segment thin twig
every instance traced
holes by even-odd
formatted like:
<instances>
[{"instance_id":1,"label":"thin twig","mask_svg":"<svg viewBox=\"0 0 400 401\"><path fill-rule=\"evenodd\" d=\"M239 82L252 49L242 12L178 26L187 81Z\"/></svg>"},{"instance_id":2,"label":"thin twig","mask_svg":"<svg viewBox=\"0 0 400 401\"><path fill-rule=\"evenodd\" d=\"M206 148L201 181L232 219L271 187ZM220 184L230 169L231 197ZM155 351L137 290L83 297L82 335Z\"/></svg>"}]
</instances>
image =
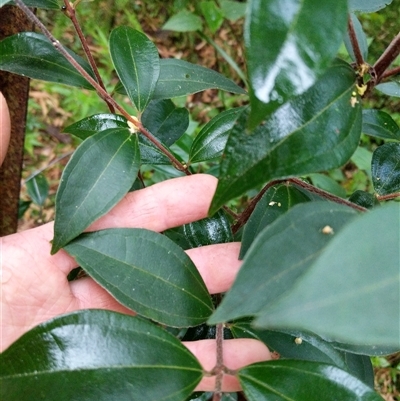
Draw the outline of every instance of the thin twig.
<instances>
[{"instance_id":1,"label":"thin twig","mask_svg":"<svg viewBox=\"0 0 400 401\"><path fill-rule=\"evenodd\" d=\"M355 56L357 67L359 67L363 65L364 64L364 60L362 54L357 38L354 27L353 22L350 15L349 14L348 21L348 31L353 51Z\"/></svg>"},{"instance_id":2,"label":"thin twig","mask_svg":"<svg viewBox=\"0 0 400 401\"><path fill-rule=\"evenodd\" d=\"M380 201L384 201L396 199L398 197L400 197L400 192L396 192L398 193L387 194L387 195L376 196L377 200Z\"/></svg>"},{"instance_id":3,"label":"thin twig","mask_svg":"<svg viewBox=\"0 0 400 401\"><path fill-rule=\"evenodd\" d=\"M98 70L96 63L90 50L86 39L84 35L78 20L76 16L76 4L72 5L68 0L64 0L65 5L63 9L65 13L72 23L78 36L89 63L95 76L97 81L102 88L106 91L106 89ZM111 103L106 99L107 104L111 113L115 113L115 109Z\"/></svg>"},{"instance_id":4,"label":"thin twig","mask_svg":"<svg viewBox=\"0 0 400 401\"><path fill-rule=\"evenodd\" d=\"M187 175L191 175L186 164L183 164L150 133L137 119L130 116L128 112L121 107L100 85L100 84L87 73L66 50L56 38L51 33L28 7L20 0L15 0L15 2L32 22L38 26L46 37L50 40L55 49L61 53L70 63L93 87L101 98L105 101L108 102L126 118L130 122L163 153L168 157L175 168Z\"/></svg>"},{"instance_id":5,"label":"thin twig","mask_svg":"<svg viewBox=\"0 0 400 401\"><path fill-rule=\"evenodd\" d=\"M385 79L395 75L400 74L400 67L396 67L383 73L381 77L381 81Z\"/></svg>"},{"instance_id":6,"label":"thin twig","mask_svg":"<svg viewBox=\"0 0 400 401\"><path fill-rule=\"evenodd\" d=\"M385 71L396 58L400 53L400 34L399 32L390 44L382 54L376 62L373 67L375 71L377 76L376 83L380 82Z\"/></svg>"},{"instance_id":7,"label":"thin twig","mask_svg":"<svg viewBox=\"0 0 400 401\"><path fill-rule=\"evenodd\" d=\"M216 373L215 388L214 390L213 401L220 401L222 396L222 383L224 374L223 353L224 328L225 326L221 323L216 325L216 365L214 369Z\"/></svg>"}]
</instances>

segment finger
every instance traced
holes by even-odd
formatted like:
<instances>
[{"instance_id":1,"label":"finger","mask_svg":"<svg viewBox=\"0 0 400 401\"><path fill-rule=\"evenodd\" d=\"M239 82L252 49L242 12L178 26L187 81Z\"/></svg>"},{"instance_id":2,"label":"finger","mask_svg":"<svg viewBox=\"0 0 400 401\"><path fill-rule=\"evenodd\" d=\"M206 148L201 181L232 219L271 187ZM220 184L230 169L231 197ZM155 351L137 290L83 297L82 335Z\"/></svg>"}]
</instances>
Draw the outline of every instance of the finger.
<instances>
[{"instance_id":1,"label":"finger","mask_svg":"<svg viewBox=\"0 0 400 401\"><path fill-rule=\"evenodd\" d=\"M11 125L9 112L7 104L5 98L0 91L0 167L7 152L9 142L10 138Z\"/></svg>"},{"instance_id":2,"label":"finger","mask_svg":"<svg viewBox=\"0 0 400 401\"><path fill-rule=\"evenodd\" d=\"M253 363L264 361L272 359L271 354L266 345L259 341L254 339L233 339L233 340L223 340L223 363L229 370L236 370ZM182 342L197 358L206 371L211 371L214 367L216 363L216 340L201 340L190 342ZM223 392L231 392L240 391L241 387L237 378L234 376L224 374L222 385ZM215 388L215 377L204 377L195 390L198 391L213 391Z\"/></svg>"},{"instance_id":3,"label":"finger","mask_svg":"<svg viewBox=\"0 0 400 401\"><path fill-rule=\"evenodd\" d=\"M91 226L88 230L96 230L119 227L136 227L159 231L185 224L206 217L217 182L215 177L203 174L199 174L190 176L175 178L129 194L105 216L101 218ZM62 250L55 255L50 255L51 246L50 242L53 236L53 223L49 223L37 228L9 236L4 238L4 244L17 253L15 266L29 266L33 262L58 266L64 273L68 273L71 269L77 266L76 261Z\"/></svg>"}]
</instances>

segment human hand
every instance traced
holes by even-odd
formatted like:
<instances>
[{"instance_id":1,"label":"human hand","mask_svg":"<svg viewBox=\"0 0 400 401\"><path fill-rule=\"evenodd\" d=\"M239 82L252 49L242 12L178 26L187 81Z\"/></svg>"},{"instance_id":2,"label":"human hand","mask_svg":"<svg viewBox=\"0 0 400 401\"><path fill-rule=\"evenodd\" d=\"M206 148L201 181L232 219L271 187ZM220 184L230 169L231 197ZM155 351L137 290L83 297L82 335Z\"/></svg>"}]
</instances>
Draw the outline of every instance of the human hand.
<instances>
[{"instance_id":1,"label":"human hand","mask_svg":"<svg viewBox=\"0 0 400 401\"><path fill-rule=\"evenodd\" d=\"M8 107L5 99L2 93L0 91L0 167L7 152L10 136L11 127L10 118Z\"/></svg>"},{"instance_id":2,"label":"human hand","mask_svg":"<svg viewBox=\"0 0 400 401\"><path fill-rule=\"evenodd\" d=\"M80 309L95 308L108 309L126 313L133 313L121 305L109 294L88 276L72 282L67 282L67 275L78 263L63 250L52 256L50 254L53 224L49 223L40 227L2 238L2 295L1 350L5 349L21 335L36 325L58 315ZM166 181L138 191L127 194L123 200L107 214L94 223L87 231L118 227L130 227L145 228L159 232L206 217L209 206L216 187L217 181L214 177L206 175L195 175ZM218 293L227 291L231 285L240 266L238 259L239 243L228 243L201 247L186 251L197 267L210 293ZM270 359L270 354L266 346L258 341L250 339L224 340L224 365L233 370L257 361ZM205 370L211 370L215 366L216 346L214 339L184 343L199 360ZM231 376L224 376L223 391L236 391L240 388L237 380ZM196 390L213 391L215 378L203 378Z\"/></svg>"}]
</instances>

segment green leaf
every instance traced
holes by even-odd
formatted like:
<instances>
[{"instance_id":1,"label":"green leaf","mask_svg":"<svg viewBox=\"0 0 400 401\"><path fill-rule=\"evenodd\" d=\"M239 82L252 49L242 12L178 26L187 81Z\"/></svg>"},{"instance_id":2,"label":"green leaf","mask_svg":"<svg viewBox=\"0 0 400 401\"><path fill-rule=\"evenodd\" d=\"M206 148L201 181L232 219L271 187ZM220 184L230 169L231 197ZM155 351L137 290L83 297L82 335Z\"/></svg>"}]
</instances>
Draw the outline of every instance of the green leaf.
<instances>
[{"instance_id":1,"label":"green leaf","mask_svg":"<svg viewBox=\"0 0 400 401\"><path fill-rule=\"evenodd\" d=\"M185 132L189 124L189 113L187 109L183 107L181 108L176 108L172 101L168 99L164 100L155 100L151 101L143 113L141 121L145 128L149 130L151 134L157 138L166 145L169 146L176 142Z\"/></svg>"},{"instance_id":2,"label":"green leaf","mask_svg":"<svg viewBox=\"0 0 400 401\"><path fill-rule=\"evenodd\" d=\"M61 1L55 0L23 0L23 2L26 6L30 7L35 8L49 9L60 10L62 3L59 2ZM4 1L5 0L0 0L0 7L6 3L11 0L6 0L4 4ZM11 3L14 4L14 2Z\"/></svg>"},{"instance_id":3,"label":"green leaf","mask_svg":"<svg viewBox=\"0 0 400 401\"><path fill-rule=\"evenodd\" d=\"M214 1L202 1L198 4L203 15L210 30L213 34L220 28L224 20L224 16L222 11L217 5Z\"/></svg>"},{"instance_id":4,"label":"green leaf","mask_svg":"<svg viewBox=\"0 0 400 401\"><path fill-rule=\"evenodd\" d=\"M89 401L132 400L157 400L180 401L189 396L202 377L202 368L193 355L174 337L159 327L140 318L103 310L84 310L53 319L36 327L24 335L0 355L0 398L9 401L29 401L33 400L56 401L84 400Z\"/></svg>"},{"instance_id":5,"label":"green leaf","mask_svg":"<svg viewBox=\"0 0 400 401\"><path fill-rule=\"evenodd\" d=\"M10 2L12 1L10 0L0 0L0 7L1 7Z\"/></svg>"},{"instance_id":6,"label":"green leaf","mask_svg":"<svg viewBox=\"0 0 400 401\"><path fill-rule=\"evenodd\" d=\"M239 116L245 109L245 107L239 107L226 110L219 114L208 122L197 135L194 140L190 150L189 161L191 163L195 163L214 159L221 156L229 135L229 133Z\"/></svg>"},{"instance_id":7,"label":"green leaf","mask_svg":"<svg viewBox=\"0 0 400 401\"><path fill-rule=\"evenodd\" d=\"M383 8L392 3L392 0L349 0L349 7L351 11L357 11L364 12L368 13L375 12Z\"/></svg>"},{"instance_id":8,"label":"green leaf","mask_svg":"<svg viewBox=\"0 0 400 401\"><path fill-rule=\"evenodd\" d=\"M109 229L93 233L84 234L68 244L65 248L92 277L121 303L145 317L172 327L182 327L193 326L203 323L213 310L211 299L202 279L193 263L183 250L172 241L161 234L143 229Z\"/></svg>"},{"instance_id":9,"label":"green leaf","mask_svg":"<svg viewBox=\"0 0 400 401\"><path fill-rule=\"evenodd\" d=\"M363 30L362 26L357 17L354 13L350 13L350 17L352 21L356 37L363 59L367 61L368 55L368 44L366 35ZM353 61L357 60L356 59L348 31L347 31L344 39L344 43L349 54Z\"/></svg>"},{"instance_id":10,"label":"green leaf","mask_svg":"<svg viewBox=\"0 0 400 401\"><path fill-rule=\"evenodd\" d=\"M179 32L190 32L200 30L202 29L202 21L200 17L187 10L183 10L172 16L163 26L162 29L167 30Z\"/></svg>"},{"instance_id":11,"label":"green leaf","mask_svg":"<svg viewBox=\"0 0 400 401\"><path fill-rule=\"evenodd\" d=\"M398 290L400 283L400 255L398 249L400 241L400 207L396 204L390 204L373 210L353 220L340 232L334 235L332 240L319 257L285 297L277 299L259 313L255 323L258 327L269 328L293 328L311 331L331 340L353 344L385 346L400 348L400 329L399 325L400 307L400 294Z\"/></svg>"},{"instance_id":12,"label":"green leaf","mask_svg":"<svg viewBox=\"0 0 400 401\"><path fill-rule=\"evenodd\" d=\"M230 226L230 223L224 211L222 210L217 212L214 216L183 225L183 232L191 248L194 248L206 245L233 242L233 238Z\"/></svg>"},{"instance_id":13,"label":"green leaf","mask_svg":"<svg viewBox=\"0 0 400 401\"><path fill-rule=\"evenodd\" d=\"M54 47L48 39L43 35L32 32L23 32L6 38L0 42L0 70L6 71L36 79L85 88L86 89L93 89L92 87L58 51ZM85 69L88 74L94 77L93 73L88 63L70 50L66 49L71 56Z\"/></svg>"},{"instance_id":14,"label":"green leaf","mask_svg":"<svg viewBox=\"0 0 400 401\"><path fill-rule=\"evenodd\" d=\"M126 90L127 94L135 106L139 111L143 111L152 98L160 72L159 56L157 49L153 43L148 39L146 35L136 30L126 26L120 26L112 31L110 37L110 53L114 66L119 77Z\"/></svg>"},{"instance_id":15,"label":"green leaf","mask_svg":"<svg viewBox=\"0 0 400 401\"><path fill-rule=\"evenodd\" d=\"M245 16L246 8L247 7L246 3L240 3L236 1L228 0L220 0L219 3L223 12L224 16L231 21L234 22L240 18L244 17Z\"/></svg>"},{"instance_id":16,"label":"green leaf","mask_svg":"<svg viewBox=\"0 0 400 401\"><path fill-rule=\"evenodd\" d=\"M260 233L247 252L240 270L232 287L225 296L218 308L208 321L210 325L246 316L256 315L283 294L287 293L306 272L334 237L326 227L330 227L332 233L336 233L357 214L351 208L326 202L308 202L295 206L280 218L271 224ZM324 229L328 231L324 234Z\"/></svg>"},{"instance_id":17,"label":"green leaf","mask_svg":"<svg viewBox=\"0 0 400 401\"><path fill-rule=\"evenodd\" d=\"M362 132L368 135L386 139L400 140L400 132L399 127L390 115L380 110L372 109L363 109L363 121Z\"/></svg>"},{"instance_id":18,"label":"green leaf","mask_svg":"<svg viewBox=\"0 0 400 401\"><path fill-rule=\"evenodd\" d=\"M296 0L257 0L249 3L245 27L245 41L249 76L252 89L250 93L251 112L249 124L253 128L259 124L266 116L291 98L307 91L324 72L328 69L342 42L346 27L347 19L347 0L329 1L304 0L300 2ZM268 37L268 45L265 44Z\"/></svg>"},{"instance_id":19,"label":"green leaf","mask_svg":"<svg viewBox=\"0 0 400 401\"><path fill-rule=\"evenodd\" d=\"M393 81L391 82L386 82L375 86L376 89L382 93L387 95L390 96L396 97L400 97L400 83L398 82Z\"/></svg>"},{"instance_id":20,"label":"green leaf","mask_svg":"<svg viewBox=\"0 0 400 401\"><path fill-rule=\"evenodd\" d=\"M349 201L358 205L369 209L379 205L379 202L373 194L361 190L357 190L350 196Z\"/></svg>"},{"instance_id":21,"label":"green leaf","mask_svg":"<svg viewBox=\"0 0 400 401\"><path fill-rule=\"evenodd\" d=\"M311 181L314 186L335 195L344 198L346 197L346 191L344 188L328 175L315 173L316 174L309 174L308 177Z\"/></svg>"},{"instance_id":22,"label":"green leaf","mask_svg":"<svg viewBox=\"0 0 400 401\"><path fill-rule=\"evenodd\" d=\"M132 135L126 127L102 131L86 139L77 149L69 161L62 175L60 184L56 197L56 214L54 226L54 237L52 247L52 255L81 233L92 223L107 212L120 201L129 190L136 178L140 163L140 156L137 135Z\"/></svg>"},{"instance_id":23,"label":"green leaf","mask_svg":"<svg viewBox=\"0 0 400 401\"><path fill-rule=\"evenodd\" d=\"M372 389L356 378L343 370L333 366L317 362L290 360L279 360L254 364L240 370L238 377L248 401L285 401L289 400L302 401L320 401L322 396L324 401L382 401L381 397Z\"/></svg>"},{"instance_id":24,"label":"green leaf","mask_svg":"<svg viewBox=\"0 0 400 401\"><path fill-rule=\"evenodd\" d=\"M396 353L400 351L400 347L394 347L378 345L363 345L351 344L335 342L330 342L334 347L340 350L359 355L370 356L381 356L388 355Z\"/></svg>"},{"instance_id":25,"label":"green leaf","mask_svg":"<svg viewBox=\"0 0 400 401\"><path fill-rule=\"evenodd\" d=\"M400 191L400 143L386 143L375 150L373 154L371 165L372 179L375 191L380 195L386 195Z\"/></svg>"},{"instance_id":26,"label":"green leaf","mask_svg":"<svg viewBox=\"0 0 400 401\"><path fill-rule=\"evenodd\" d=\"M167 99L175 97L184 96L205 90L214 88L238 94L246 94L246 91L227 78L217 72L202 66L190 63L183 60L175 59L160 59L160 65L161 69L160 74L155 91L153 95L153 99Z\"/></svg>"},{"instance_id":27,"label":"green leaf","mask_svg":"<svg viewBox=\"0 0 400 401\"><path fill-rule=\"evenodd\" d=\"M267 190L259 201L246 224L243 233L240 254L239 258L242 259L253 242L260 232L275 221L279 217L283 215L291 208L297 204L310 201L312 199L307 194L300 190L296 186L284 183L273 186Z\"/></svg>"},{"instance_id":28,"label":"green leaf","mask_svg":"<svg viewBox=\"0 0 400 401\"><path fill-rule=\"evenodd\" d=\"M34 203L40 206L42 206L47 198L49 193L49 185L45 176L41 174L39 174L26 181L26 186L28 194Z\"/></svg>"},{"instance_id":29,"label":"green leaf","mask_svg":"<svg viewBox=\"0 0 400 401\"><path fill-rule=\"evenodd\" d=\"M101 113L87 117L68 126L64 128L63 132L69 133L83 140L101 131L108 130L106 129L126 128L128 127L126 118L120 115L112 114Z\"/></svg>"},{"instance_id":30,"label":"green leaf","mask_svg":"<svg viewBox=\"0 0 400 401\"><path fill-rule=\"evenodd\" d=\"M359 103L352 107L350 101L353 90L355 76L351 67L338 60L333 67L310 89L304 94L295 98L280 108L252 132L246 132L247 121L246 112L242 114L232 129L225 148L220 168L219 183L210 210L210 215L228 201L255 187L273 179L286 177L292 175L301 175L335 168L344 164L350 157L357 147L361 132L361 109Z\"/></svg>"}]
</instances>

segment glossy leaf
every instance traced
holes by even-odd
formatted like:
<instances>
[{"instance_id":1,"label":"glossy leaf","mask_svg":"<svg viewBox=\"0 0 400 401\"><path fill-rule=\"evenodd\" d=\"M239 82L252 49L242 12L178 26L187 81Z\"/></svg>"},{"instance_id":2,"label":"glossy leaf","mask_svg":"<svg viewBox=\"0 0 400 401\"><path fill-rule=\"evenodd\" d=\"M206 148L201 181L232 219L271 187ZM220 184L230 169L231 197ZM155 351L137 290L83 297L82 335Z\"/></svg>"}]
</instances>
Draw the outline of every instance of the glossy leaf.
<instances>
[{"instance_id":1,"label":"glossy leaf","mask_svg":"<svg viewBox=\"0 0 400 401\"><path fill-rule=\"evenodd\" d=\"M230 226L230 223L224 211L222 210L217 213L214 216L190 223L183 226L183 232L191 248L194 248L207 245L232 242L233 238Z\"/></svg>"},{"instance_id":2,"label":"glossy leaf","mask_svg":"<svg viewBox=\"0 0 400 401\"><path fill-rule=\"evenodd\" d=\"M185 132L189 124L189 113L187 109L183 107L181 108L176 108L172 101L168 99L164 100L157 100L151 101L143 113L141 120L142 123L150 132L153 135L166 145L169 146L176 142Z\"/></svg>"},{"instance_id":3,"label":"glossy leaf","mask_svg":"<svg viewBox=\"0 0 400 401\"><path fill-rule=\"evenodd\" d=\"M45 176L41 174L39 174L26 181L26 186L28 194L34 203L40 206L42 206L47 198L49 193L49 185L47 180Z\"/></svg>"},{"instance_id":4,"label":"glossy leaf","mask_svg":"<svg viewBox=\"0 0 400 401\"><path fill-rule=\"evenodd\" d=\"M226 202L261 184L276 178L313 173L338 167L345 163L351 156L357 147L361 131L361 109L359 103L352 107L350 101L353 90L355 76L351 68L346 64L337 60L334 66L309 90L301 96L297 97L280 108L252 132L246 132L247 121L246 112L242 114L232 129L223 154L218 185L210 210L210 215Z\"/></svg>"},{"instance_id":5,"label":"glossy leaf","mask_svg":"<svg viewBox=\"0 0 400 401\"><path fill-rule=\"evenodd\" d=\"M307 91L324 72L328 69L342 42L346 27L347 17L347 0L329 1L304 0L300 2L296 0L256 0L249 3L245 27L245 42L247 57L248 71L252 90L250 99L251 105L250 125L253 129L269 114L291 98ZM266 47L266 37L268 42Z\"/></svg>"},{"instance_id":6,"label":"glossy leaf","mask_svg":"<svg viewBox=\"0 0 400 401\"><path fill-rule=\"evenodd\" d=\"M246 3L240 3L236 1L228 0L220 0L219 3L223 12L225 17L231 21L234 22L240 18L244 17L245 16L246 8Z\"/></svg>"},{"instance_id":7,"label":"glossy leaf","mask_svg":"<svg viewBox=\"0 0 400 401\"><path fill-rule=\"evenodd\" d=\"M363 119L362 132L368 135L386 139L391 139L400 140L400 132L399 127L390 115L380 110L372 109L363 109Z\"/></svg>"},{"instance_id":8,"label":"glossy leaf","mask_svg":"<svg viewBox=\"0 0 400 401\"><path fill-rule=\"evenodd\" d=\"M126 127L102 131L85 140L77 149L69 161L62 175L60 184L56 197L56 214L54 226L54 237L52 247L52 253L56 252L81 233L92 223L118 203L129 190L136 178L140 163L140 158L137 135L132 135Z\"/></svg>"},{"instance_id":9,"label":"glossy leaf","mask_svg":"<svg viewBox=\"0 0 400 401\"><path fill-rule=\"evenodd\" d=\"M215 324L246 316L256 315L270 304L274 304L277 298L291 291L294 285L308 270L334 237L333 233L339 232L356 214L353 210L347 207L326 202L309 202L295 206L262 231L257 237L247 252L241 268L231 289L225 296L218 308L209 320L208 324Z\"/></svg>"},{"instance_id":10,"label":"glossy leaf","mask_svg":"<svg viewBox=\"0 0 400 401\"><path fill-rule=\"evenodd\" d=\"M224 21L224 17L221 9L217 5L215 1L202 1L198 4L203 15L210 30L214 34L218 30Z\"/></svg>"},{"instance_id":11,"label":"glossy leaf","mask_svg":"<svg viewBox=\"0 0 400 401\"><path fill-rule=\"evenodd\" d=\"M6 71L36 79L74 86L82 87L86 89L94 89L54 47L51 43L44 35L32 32L22 32L15 35L7 37L0 42L0 70ZM93 74L88 63L79 56L67 49L70 55L93 77Z\"/></svg>"},{"instance_id":12,"label":"glossy leaf","mask_svg":"<svg viewBox=\"0 0 400 401\"><path fill-rule=\"evenodd\" d=\"M189 32L203 29L202 28L202 22L200 17L193 13L187 10L183 10L172 16L163 26L162 29L165 30L169 30L179 32Z\"/></svg>"},{"instance_id":13,"label":"glossy leaf","mask_svg":"<svg viewBox=\"0 0 400 401\"><path fill-rule=\"evenodd\" d=\"M393 81L391 82L387 82L376 85L375 88L382 93L386 95L396 97L400 97L400 83L398 82Z\"/></svg>"},{"instance_id":14,"label":"glossy leaf","mask_svg":"<svg viewBox=\"0 0 400 401\"><path fill-rule=\"evenodd\" d=\"M243 94L247 93L232 81L215 71L202 66L190 63L183 60L175 59L160 59L160 74L155 91L153 95L153 99L167 99L175 97L184 96L205 90L214 88L234 93Z\"/></svg>"},{"instance_id":15,"label":"glossy leaf","mask_svg":"<svg viewBox=\"0 0 400 401\"><path fill-rule=\"evenodd\" d=\"M352 21L356 37L363 59L367 61L368 55L368 44L366 35L363 30L362 26L356 15L351 12L350 17ZM348 31L347 31L344 39L344 43L349 54L353 61L356 60Z\"/></svg>"},{"instance_id":16,"label":"glossy leaf","mask_svg":"<svg viewBox=\"0 0 400 401\"><path fill-rule=\"evenodd\" d=\"M190 148L189 162L193 163L210 160L221 156L229 135L229 133L239 116L245 109L245 107L239 107L226 110L219 114L208 122L197 135L194 140L191 149Z\"/></svg>"},{"instance_id":17,"label":"glossy leaf","mask_svg":"<svg viewBox=\"0 0 400 401\"><path fill-rule=\"evenodd\" d=\"M124 116L112 114L97 114L83 119L65 128L64 131L72 134L82 139L85 139L103 130L114 128L127 128L127 122ZM141 164L170 164L171 162L169 158L163 153L149 140L143 135L138 135L141 160Z\"/></svg>"},{"instance_id":18,"label":"glossy leaf","mask_svg":"<svg viewBox=\"0 0 400 401\"><path fill-rule=\"evenodd\" d=\"M373 210L356 218L338 233L334 234L332 240L317 259L286 296L275 300L260 312L255 322L258 327L269 328L293 328L311 331L331 340L353 344L384 346L400 348L400 294L398 290L400 283L400 255L398 251L400 240L400 207L394 203Z\"/></svg>"},{"instance_id":19,"label":"glossy leaf","mask_svg":"<svg viewBox=\"0 0 400 401\"><path fill-rule=\"evenodd\" d=\"M241 260L255 239L262 230L271 224L279 217L283 215L291 208L297 204L310 201L312 199L307 194L299 190L296 186L289 184L278 184L268 189L257 204L245 226L243 233L240 254L240 258Z\"/></svg>"},{"instance_id":20,"label":"glossy leaf","mask_svg":"<svg viewBox=\"0 0 400 401\"><path fill-rule=\"evenodd\" d=\"M64 128L63 132L69 133L83 140L101 131L107 130L107 129L128 128L127 121L124 116L113 114L109 114L103 113L90 116L76 122Z\"/></svg>"},{"instance_id":21,"label":"glossy leaf","mask_svg":"<svg viewBox=\"0 0 400 401\"><path fill-rule=\"evenodd\" d=\"M400 143L386 143L375 150L373 154L371 166L372 174L372 179L375 191L380 195L384 195L399 192L400 190Z\"/></svg>"},{"instance_id":22,"label":"glossy leaf","mask_svg":"<svg viewBox=\"0 0 400 401\"><path fill-rule=\"evenodd\" d=\"M349 201L354 203L358 205L369 209L379 205L379 202L373 194L361 190L357 190L350 196Z\"/></svg>"},{"instance_id":23,"label":"glossy leaf","mask_svg":"<svg viewBox=\"0 0 400 401\"><path fill-rule=\"evenodd\" d=\"M400 347L398 346L393 347L382 345L365 345L351 344L335 342L330 342L335 348L354 354L368 356L381 356L388 355L396 353L400 351Z\"/></svg>"},{"instance_id":24,"label":"glossy leaf","mask_svg":"<svg viewBox=\"0 0 400 401\"><path fill-rule=\"evenodd\" d=\"M375 12L383 8L392 3L392 0L349 0L349 7L351 11L357 11L371 13L371 12Z\"/></svg>"},{"instance_id":25,"label":"glossy leaf","mask_svg":"<svg viewBox=\"0 0 400 401\"><path fill-rule=\"evenodd\" d=\"M240 370L238 377L248 401L285 401L289 400L298 401L320 401L322 396L324 401L382 401L381 397L372 389L356 378L345 371L334 366L316 362L289 360L279 360L254 364Z\"/></svg>"},{"instance_id":26,"label":"glossy leaf","mask_svg":"<svg viewBox=\"0 0 400 401\"><path fill-rule=\"evenodd\" d=\"M266 344L270 350L277 352L281 359L293 359L327 363L338 367L344 370L358 378L373 389L374 386L374 375L371 360L363 355L357 355L337 349L334 344L328 342L315 334L293 330L292 331L286 330L279 331L271 330L257 330L250 326L250 321L239 321L230 326L231 330L235 337L255 338L260 340Z\"/></svg>"},{"instance_id":27,"label":"glossy leaf","mask_svg":"<svg viewBox=\"0 0 400 401\"><path fill-rule=\"evenodd\" d=\"M23 3L29 7L36 8L49 9L60 10L61 5L60 1L56 0L23 0ZM0 7L5 4L11 1L12 0L0 0ZM14 1L10 3L14 4Z\"/></svg>"},{"instance_id":28,"label":"glossy leaf","mask_svg":"<svg viewBox=\"0 0 400 401\"><path fill-rule=\"evenodd\" d=\"M160 72L159 57L157 49L153 43L148 39L146 35L136 30L126 26L120 26L112 31L110 37L110 52L113 63L117 73L121 81L125 88L127 94L135 106L139 111L143 111L152 98Z\"/></svg>"},{"instance_id":29,"label":"glossy leaf","mask_svg":"<svg viewBox=\"0 0 400 401\"><path fill-rule=\"evenodd\" d=\"M55 318L36 327L24 335L0 355L0 363L2 367L0 375L0 398L9 401L29 401L34 400L57 401L84 400L89 401L130 400L157 400L180 401L188 397L202 377L202 368L193 355L175 338L161 328L143 319L104 310L85 310Z\"/></svg>"},{"instance_id":30,"label":"glossy leaf","mask_svg":"<svg viewBox=\"0 0 400 401\"><path fill-rule=\"evenodd\" d=\"M182 327L193 326L203 323L211 313L213 308L210 296L199 273L191 260L180 247L161 234L143 229L110 229L92 233L84 234L68 244L65 248L78 262L87 273L116 298L119 302L143 316L158 322L174 327Z\"/></svg>"}]
</instances>

